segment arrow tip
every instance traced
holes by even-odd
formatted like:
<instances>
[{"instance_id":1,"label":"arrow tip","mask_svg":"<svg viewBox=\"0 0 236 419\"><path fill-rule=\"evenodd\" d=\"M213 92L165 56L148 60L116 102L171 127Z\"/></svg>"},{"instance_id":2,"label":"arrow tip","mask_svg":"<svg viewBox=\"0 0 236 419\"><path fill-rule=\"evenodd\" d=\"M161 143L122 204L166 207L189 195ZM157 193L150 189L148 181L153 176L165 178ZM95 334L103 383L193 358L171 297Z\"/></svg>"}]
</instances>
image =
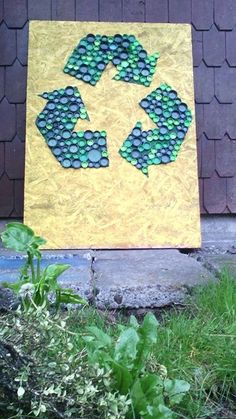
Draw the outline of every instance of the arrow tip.
<instances>
[{"instance_id":1,"label":"arrow tip","mask_svg":"<svg viewBox=\"0 0 236 419\"><path fill-rule=\"evenodd\" d=\"M45 92L41 94L38 94L38 96L44 98L44 99L48 99L48 94L49 93Z\"/></svg>"}]
</instances>

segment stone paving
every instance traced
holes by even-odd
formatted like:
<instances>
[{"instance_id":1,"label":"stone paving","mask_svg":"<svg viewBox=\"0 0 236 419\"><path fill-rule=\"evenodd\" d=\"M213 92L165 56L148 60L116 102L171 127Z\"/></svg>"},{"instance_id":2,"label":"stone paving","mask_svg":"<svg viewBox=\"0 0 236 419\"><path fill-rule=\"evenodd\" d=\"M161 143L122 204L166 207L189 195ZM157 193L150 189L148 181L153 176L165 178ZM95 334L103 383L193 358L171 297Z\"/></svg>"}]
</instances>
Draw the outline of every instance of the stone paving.
<instances>
[{"instance_id":1,"label":"stone paving","mask_svg":"<svg viewBox=\"0 0 236 419\"><path fill-rule=\"evenodd\" d=\"M220 272L226 267L236 278L236 249L235 245L236 223L223 225L211 219L209 226L210 236L203 231L203 249L192 251L187 249L183 250L170 249L166 250L155 249L141 250L75 250L43 251L43 266L52 263L70 263L71 268L64 272L60 278L61 284L72 288L98 307L102 309L107 308L111 309L122 308L132 309L141 308L156 308L176 304L182 304L185 298L194 286L212 280L217 280ZM0 242L0 281L15 281L19 275L19 270L23 262L22 255L2 248ZM4 228L4 223L0 223L0 233Z\"/></svg>"},{"instance_id":2,"label":"stone paving","mask_svg":"<svg viewBox=\"0 0 236 419\"><path fill-rule=\"evenodd\" d=\"M103 309L128 308L156 308L168 305L183 303L186 296L193 286L205 283L216 278L216 274L226 263L236 270L236 254L212 255L207 255L200 252L188 255L176 250L155 250L151 249L147 250L79 251L43 251L43 266L52 263L69 263L72 267L60 276L60 284L71 287L98 307ZM1 248L0 255L0 281L13 281L19 276L19 269L22 265L23 257Z\"/></svg>"}]
</instances>

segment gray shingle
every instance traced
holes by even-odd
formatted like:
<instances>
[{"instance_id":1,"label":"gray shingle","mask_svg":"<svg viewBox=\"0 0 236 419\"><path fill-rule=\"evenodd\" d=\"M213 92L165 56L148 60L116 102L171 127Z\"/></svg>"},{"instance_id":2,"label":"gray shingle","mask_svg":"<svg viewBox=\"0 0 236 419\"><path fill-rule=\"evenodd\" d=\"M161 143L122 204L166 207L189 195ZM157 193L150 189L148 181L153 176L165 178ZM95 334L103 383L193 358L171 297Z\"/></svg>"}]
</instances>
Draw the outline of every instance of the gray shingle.
<instances>
[{"instance_id":1,"label":"gray shingle","mask_svg":"<svg viewBox=\"0 0 236 419\"><path fill-rule=\"evenodd\" d=\"M180 23L190 23L191 21L191 0L169 0L169 22Z\"/></svg>"},{"instance_id":2,"label":"gray shingle","mask_svg":"<svg viewBox=\"0 0 236 419\"><path fill-rule=\"evenodd\" d=\"M15 29L8 29L4 22L0 25L0 65L11 65L14 61L16 57L16 33Z\"/></svg>"},{"instance_id":3,"label":"gray shingle","mask_svg":"<svg viewBox=\"0 0 236 419\"><path fill-rule=\"evenodd\" d=\"M6 68L6 72L5 93L7 98L10 103L24 103L26 98L26 87L27 69L24 65L23 67L18 60L16 60L13 65Z\"/></svg>"},{"instance_id":4,"label":"gray shingle","mask_svg":"<svg viewBox=\"0 0 236 419\"><path fill-rule=\"evenodd\" d=\"M0 135L0 141L11 141L14 136L15 136L16 130L16 112L15 105L13 104L9 104L9 103L5 97L1 102L0 105L0 128L1 126Z\"/></svg>"},{"instance_id":5,"label":"gray shingle","mask_svg":"<svg viewBox=\"0 0 236 419\"><path fill-rule=\"evenodd\" d=\"M6 23L9 28L22 28L25 24L27 20L27 1L25 0L8 0L4 2L4 19Z\"/></svg>"},{"instance_id":6,"label":"gray shingle","mask_svg":"<svg viewBox=\"0 0 236 419\"><path fill-rule=\"evenodd\" d=\"M210 30L203 33L203 56L207 66L218 67L216 66L221 66L225 59L225 33L223 32L218 31L216 27L213 25Z\"/></svg>"},{"instance_id":7,"label":"gray shingle","mask_svg":"<svg viewBox=\"0 0 236 419\"><path fill-rule=\"evenodd\" d=\"M226 32L226 57L228 62L230 66L235 66L236 68L236 47L235 49L236 41L236 27L234 30L230 32Z\"/></svg>"},{"instance_id":8,"label":"gray shingle","mask_svg":"<svg viewBox=\"0 0 236 419\"><path fill-rule=\"evenodd\" d=\"M158 22L163 23L168 22L168 0L161 0L157 1L153 0L146 0L146 21L149 22Z\"/></svg>"},{"instance_id":9,"label":"gray shingle","mask_svg":"<svg viewBox=\"0 0 236 419\"><path fill-rule=\"evenodd\" d=\"M218 68L215 69L215 94L217 98L220 103L232 103L236 98L236 68L232 67L229 67L227 63L225 62L222 67Z\"/></svg>"},{"instance_id":10,"label":"gray shingle","mask_svg":"<svg viewBox=\"0 0 236 419\"><path fill-rule=\"evenodd\" d=\"M205 137L207 136L202 135L200 140L201 142L201 156L198 157L201 159L201 167L200 176L203 178L211 178L214 173L215 167L215 143L217 143L217 141L209 140Z\"/></svg>"},{"instance_id":11,"label":"gray shingle","mask_svg":"<svg viewBox=\"0 0 236 419\"><path fill-rule=\"evenodd\" d=\"M213 23L213 4L214 6L213 0L192 0L192 22L196 29L201 30L208 30L211 26Z\"/></svg>"},{"instance_id":12,"label":"gray shingle","mask_svg":"<svg viewBox=\"0 0 236 419\"><path fill-rule=\"evenodd\" d=\"M194 72L195 98L197 103L210 103L212 100L214 96L214 69L208 67L202 62L199 67L195 68Z\"/></svg>"},{"instance_id":13,"label":"gray shingle","mask_svg":"<svg viewBox=\"0 0 236 419\"><path fill-rule=\"evenodd\" d=\"M236 24L236 4L235 0L215 0L215 22L220 30L228 30L233 29L233 28Z\"/></svg>"},{"instance_id":14,"label":"gray shingle","mask_svg":"<svg viewBox=\"0 0 236 419\"><path fill-rule=\"evenodd\" d=\"M6 143L5 148L5 170L10 180L11 179L22 179L24 176L24 165L25 155L24 151L25 147L25 143L21 142L17 136L10 142Z\"/></svg>"},{"instance_id":15,"label":"gray shingle","mask_svg":"<svg viewBox=\"0 0 236 419\"><path fill-rule=\"evenodd\" d=\"M226 123L229 119L229 114L231 111L231 105L224 104L220 104L215 98L210 104L204 105L204 131L209 139L221 139L227 131L227 125Z\"/></svg>"},{"instance_id":16,"label":"gray shingle","mask_svg":"<svg viewBox=\"0 0 236 419\"><path fill-rule=\"evenodd\" d=\"M144 22L145 18L145 6L144 1L136 0L125 0L123 4L123 20L127 22Z\"/></svg>"},{"instance_id":17,"label":"gray shingle","mask_svg":"<svg viewBox=\"0 0 236 419\"><path fill-rule=\"evenodd\" d=\"M78 20L83 21L81 20L90 21L95 21L99 20L99 14L98 16L99 9L98 0L76 0L76 20Z\"/></svg>"},{"instance_id":18,"label":"gray shingle","mask_svg":"<svg viewBox=\"0 0 236 419\"><path fill-rule=\"evenodd\" d=\"M215 147L216 157L216 168L217 172L220 177L230 177L235 175L236 173L236 141L230 140L228 136L226 134L220 141L216 141Z\"/></svg>"},{"instance_id":19,"label":"gray shingle","mask_svg":"<svg viewBox=\"0 0 236 419\"><path fill-rule=\"evenodd\" d=\"M110 22L122 21L122 1L120 0L100 0L100 20L103 21L112 21Z\"/></svg>"},{"instance_id":20,"label":"gray shingle","mask_svg":"<svg viewBox=\"0 0 236 419\"><path fill-rule=\"evenodd\" d=\"M204 180L204 205L208 213L212 214L216 214L224 212L225 211L227 202L226 201L226 178L221 178L217 175L216 171L213 176L211 178L205 179Z\"/></svg>"},{"instance_id":21,"label":"gray shingle","mask_svg":"<svg viewBox=\"0 0 236 419\"><path fill-rule=\"evenodd\" d=\"M75 0L52 0L52 20L56 20L67 21L67 20L71 21L75 20Z\"/></svg>"}]
</instances>

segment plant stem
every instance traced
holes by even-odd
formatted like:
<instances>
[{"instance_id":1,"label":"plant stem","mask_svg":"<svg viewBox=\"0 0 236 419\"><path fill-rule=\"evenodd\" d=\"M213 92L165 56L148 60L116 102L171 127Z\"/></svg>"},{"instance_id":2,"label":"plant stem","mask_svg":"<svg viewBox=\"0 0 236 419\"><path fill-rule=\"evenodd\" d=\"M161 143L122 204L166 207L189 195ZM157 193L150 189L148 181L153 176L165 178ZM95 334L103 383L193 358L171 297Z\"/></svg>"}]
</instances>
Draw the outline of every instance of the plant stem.
<instances>
[{"instance_id":1,"label":"plant stem","mask_svg":"<svg viewBox=\"0 0 236 419\"><path fill-rule=\"evenodd\" d=\"M29 252L27 252L28 256L28 261L31 269L32 281L34 284L35 280L35 271L34 267L33 258L32 254Z\"/></svg>"},{"instance_id":2,"label":"plant stem","mask_svg":"<svg viewBox=\"0 0 236 419\"><path fill-rule=\"evenodd\" d=\"M37 261L37 280L38 282L40 277L41 271L40 262L41 262L40 258L38 256Z\"/></svg>"}]
</instances>

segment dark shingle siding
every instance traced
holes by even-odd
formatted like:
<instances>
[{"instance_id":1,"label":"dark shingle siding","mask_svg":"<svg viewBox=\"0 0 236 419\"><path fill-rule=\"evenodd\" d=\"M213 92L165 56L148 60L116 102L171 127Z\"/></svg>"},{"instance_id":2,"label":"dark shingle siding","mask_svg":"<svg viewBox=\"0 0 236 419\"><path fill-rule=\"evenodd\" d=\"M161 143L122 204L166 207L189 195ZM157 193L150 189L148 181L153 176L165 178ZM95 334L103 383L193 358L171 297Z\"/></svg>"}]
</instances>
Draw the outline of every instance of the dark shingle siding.
<instances>
[{"instance_id":1,"label":"dark shingle siding","mask_svg":"<svg viewBox=\"0 0 236 419\"><path fill-rule=\"evenodd\" d=\"M193 55L196 102L196 122L198 143L200 199L202 213L236 213L236 16L236 0L39 0L0 0L0 166L0 194L1 198L0 217L22 216L23 206L23 181L24 159L26 75L28 34L28 19L59 20L117 21L132 21L192 23Z\"/></svg>"}]
</instances>

